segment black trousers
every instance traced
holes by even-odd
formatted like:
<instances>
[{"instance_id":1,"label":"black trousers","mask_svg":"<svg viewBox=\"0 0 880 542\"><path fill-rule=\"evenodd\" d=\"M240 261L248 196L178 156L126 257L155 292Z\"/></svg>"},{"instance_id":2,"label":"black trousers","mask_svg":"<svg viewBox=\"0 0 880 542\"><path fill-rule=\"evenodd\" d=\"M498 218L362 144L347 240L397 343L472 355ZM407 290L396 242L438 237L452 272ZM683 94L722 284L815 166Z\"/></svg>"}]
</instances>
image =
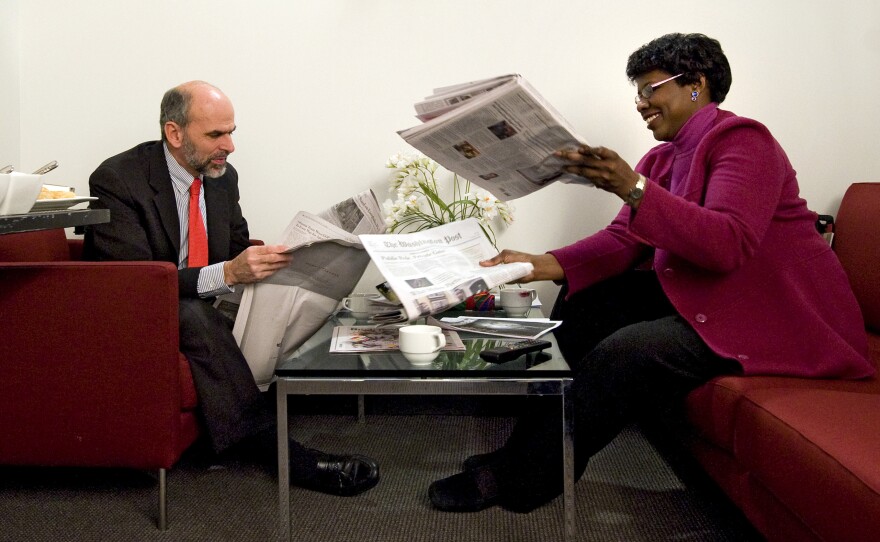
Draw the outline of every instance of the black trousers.
<instances>
[{"instance_id":1,"label":"black trousers","mask_svg":"<svg viewBox=\"0 0 880 542\"><path fill-rule=\"evenodd\" d=\"M254 437L263 437L260 443L274 446L272 440L276 430L276 417L274 402L270 403L262 396L245 359L232 333L233 322L213 307L211 303L201 299L181 298L179 308L180 350L189 361L198 398L201 417L214 451L219 453L241 442ZM290 451L292 476L306 478L315 470L316 455L296 442L290 441Z\"/></svg>"},{"instance_id":2,"label":"black trousers","mask_svg":"<svg viewBox=\"0 0 880 542\"><path fill-rule=\"evenodd\" d=\"M564 322L555 333L564 356L575 374L571 392L573 415L573 432L576 480L582 476L590 457L602 449L627 425L644 417L679 406L688 392L717 375L740 372L739 363L716 356L685 320L678 315L664 294L654 272L632 271L594 285L565 300L565 289L561 293L550 317ZM496 467L496 477L503 505L512 510L529 511L553 499L562 493L562 443L561 404L558 397L530 396L525 410L504 447L506 453Z\"/></svg>"}]
</instances>

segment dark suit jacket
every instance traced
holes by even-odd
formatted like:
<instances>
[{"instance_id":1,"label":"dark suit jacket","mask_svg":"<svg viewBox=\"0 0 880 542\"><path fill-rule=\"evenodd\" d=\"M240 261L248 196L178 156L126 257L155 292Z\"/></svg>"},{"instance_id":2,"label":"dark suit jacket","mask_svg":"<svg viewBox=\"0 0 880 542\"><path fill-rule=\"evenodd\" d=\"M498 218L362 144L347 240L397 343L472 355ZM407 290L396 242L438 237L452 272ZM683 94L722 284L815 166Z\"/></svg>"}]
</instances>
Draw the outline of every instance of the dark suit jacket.
<instances>
[{"instance_id":1,"label":"dark suit jacket","mask_svg":"<svg viewBox=\"0 0 880 542\"><path fill-rule=\"evenodd\" d=\"M145 142L106 160L94 171L89 180L90 195L99 198L91 203L91 208L108 208L112 217L109 223L92 226L86 229L84 255L89 260L137 260L168 261L178 266L180 243L180 225L173 188L161 141ZM232 259L249 246L249 231L239 205L238 179L236 170L230 164L222 177L204 180L204 192L207 214L207 230L209 242L209 264ZM179 270L179 289L181 297L196 297L199 267Z\"/></svg>"}]
</instances>

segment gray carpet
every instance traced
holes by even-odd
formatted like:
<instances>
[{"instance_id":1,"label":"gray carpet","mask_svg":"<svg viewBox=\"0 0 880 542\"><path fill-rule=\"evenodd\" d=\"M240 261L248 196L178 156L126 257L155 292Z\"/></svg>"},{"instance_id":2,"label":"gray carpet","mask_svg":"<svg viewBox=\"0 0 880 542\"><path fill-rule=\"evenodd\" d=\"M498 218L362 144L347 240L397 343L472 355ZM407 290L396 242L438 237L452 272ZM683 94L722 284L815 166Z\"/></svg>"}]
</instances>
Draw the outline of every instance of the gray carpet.
<instances>
[{"instance_id":1,"label":"gray carpet","mask_svg":"<svg viewBox=\"0 0 880 542\"><path fill-rule=\"evenodd\" d=\"M432 509L425 493L430 481L455 473L463 457L497 448L512 425L510 418L443 415L369 415L362 425L350 416L320 414L294 417L290 432L307 445L330 451L355 451L376 457L382 466L382 483L366 494L351 498L336 498L292 487L292 539L298 541L472 541L476 542L562 540L560 499L530 514L515 514L496 508L474 514L441 513ZM273 473L233 458L219 463L197 446L168 474L169 530L163 533L155 529L157 487L153 477L129 470L0 468L0 540L50 542L75 541L269 541L277 538L277 484ZM578 541L753 541L761 540L732 506L711 485L684 483L636 428L628 429L590 463L586 476L576 485Z\"/></svg>"}]
</instances>

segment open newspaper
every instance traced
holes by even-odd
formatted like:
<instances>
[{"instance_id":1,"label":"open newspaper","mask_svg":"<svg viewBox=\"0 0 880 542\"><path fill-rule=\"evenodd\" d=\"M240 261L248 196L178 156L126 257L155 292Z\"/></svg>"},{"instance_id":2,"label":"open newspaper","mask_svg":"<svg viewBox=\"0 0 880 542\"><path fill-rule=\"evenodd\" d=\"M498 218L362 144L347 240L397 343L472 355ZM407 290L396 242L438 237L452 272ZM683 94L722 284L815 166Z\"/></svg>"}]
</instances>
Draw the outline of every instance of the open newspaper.
<instances>
[{"instance_id":1,"label":"open newspaper","mask_svg":"<svg viewBox=\"0 0 880 542\"><path fill-rule=\"evenodd\" d=\"M243 289L233 332L259 386L264 389L272 380L277 363L298 348L324 324L341 299L350 293L362 276L370 260L358 235L384 232L386 228L380 207L372 191L366 191L333 206L318 215L300 211L293 219L277 243L288 246L294 257L290 265L259 283L246 285Z\"/></svg>"},{"instance_id":2,"label":"open newspaper","mask_svg":"<svg viewBox=\"0 0 880 542\"><path fill-rule=\"evenodd\" d=\"M363 245L401 306L373 315L371 321L375 323L387 323L409 321L444 311L457 305L472 295L523 277L533 270L532 263L519 262L482 268L478 263L498 253L485 236L476 218L470 218L422 231L404 234L360 235Z\"/></svg>"},{"instance_id":3,"label":"open newspaper","mask_svg":"<svg viewBox=\"0 0 880 542\"><path fill-rule=\"evenodd\" d=\"M590 184L587 180L562 171L563 161L553 156L556 150L574 148L586 143L560 114L526 81L518 73L479 81L435 89L434 94L415 106L417 117L425 123L397 132L408 143L449 170L484 188L503 201L522 197L556 181Z\"/></svg>"}]
</instances>

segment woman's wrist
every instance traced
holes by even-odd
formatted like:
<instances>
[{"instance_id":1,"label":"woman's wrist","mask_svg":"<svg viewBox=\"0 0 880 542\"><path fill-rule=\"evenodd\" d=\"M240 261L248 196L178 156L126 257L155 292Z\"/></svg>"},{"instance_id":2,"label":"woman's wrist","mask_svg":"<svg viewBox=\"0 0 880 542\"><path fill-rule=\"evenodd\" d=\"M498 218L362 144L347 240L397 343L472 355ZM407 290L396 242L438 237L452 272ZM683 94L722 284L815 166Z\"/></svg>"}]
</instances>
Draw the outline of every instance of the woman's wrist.
<instances>
[{"instance_id":1,"label":"woman's wrist","mask_svg":"<svg viewBox=\"0 0 880 542\"><path fill-rule=\"evenodd\" d=\"M545 280L558 281L564 279L564 271L560 263L552 253L544 253L546 254L535 255L533 259L534 270L535 280Z\"/></svg>"}]
</instances>

